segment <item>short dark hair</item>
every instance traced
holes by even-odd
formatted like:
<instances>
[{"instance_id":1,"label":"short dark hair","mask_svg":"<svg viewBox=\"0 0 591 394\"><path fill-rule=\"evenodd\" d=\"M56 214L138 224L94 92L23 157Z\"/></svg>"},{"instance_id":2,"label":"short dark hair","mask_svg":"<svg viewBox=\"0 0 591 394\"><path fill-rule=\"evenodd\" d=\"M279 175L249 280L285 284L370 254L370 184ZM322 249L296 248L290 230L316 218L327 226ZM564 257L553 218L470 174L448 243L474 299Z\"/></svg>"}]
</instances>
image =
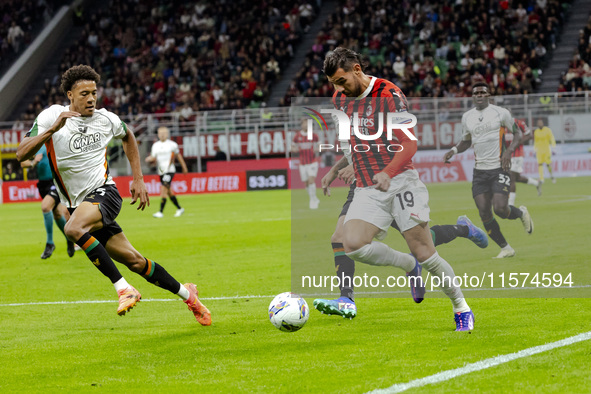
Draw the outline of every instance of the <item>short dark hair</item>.
<instances>
[{"instance_id":1,"label":"short dark hair","mask_svg":"<svg viewBox=\"0 0 591 394\"><path fill-rule=\"evenodd\" d=\"M62 76L60 89L66 96L68 91L72 90L73 87L78 81L83 80L93 81L98 84L100 81L100 76L91 66L85 65L79 64L81 65L74 66L68 69Z\"/></svg>"},{"instance_id":2,"label":"short dark hair","mask_svg":"<svg viewBox=\"0 0 591 394\"><path fill-rule=\"evenodd\" d=\"M478 87L485 87L490 93L490 90L489 86L486 82L481 81L474 83L472 86L472 90L473 90Z\"/></svg>"},{"instance_id":3,"label":"short dark hair","mask_svg":"<svg viewBox=\"0 0 591 394\"><path fill-rule=\"evenodd\" d=\"M350 49L342 47L337 47L336 49L328 53L325 58L323 68L323 72L329 77L335 74L338 69L341 68L346 72L350 72L353 68L354 64L359 64L363 72L363 70L367 64L362 55Z\"/></svg>"}]
</instances>

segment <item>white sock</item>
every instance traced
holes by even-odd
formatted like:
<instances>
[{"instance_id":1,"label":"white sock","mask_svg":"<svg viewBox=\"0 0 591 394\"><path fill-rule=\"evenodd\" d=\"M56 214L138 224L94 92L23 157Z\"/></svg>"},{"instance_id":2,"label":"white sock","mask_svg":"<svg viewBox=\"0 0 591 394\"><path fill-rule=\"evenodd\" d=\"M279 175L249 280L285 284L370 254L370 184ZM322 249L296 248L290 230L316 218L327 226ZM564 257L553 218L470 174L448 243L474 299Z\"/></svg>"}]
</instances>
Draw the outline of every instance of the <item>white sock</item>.
<instances>
[{"instance_id":1,"label":"white sock","mask_svg":"<svg viewBox=\"0 0 591 394\"><path fill-rule=\"evenodd\" d=\"M507 243L507 245L501 249L512 249L512 247Z\"/></svg>"},{"instance_id":2,"label":"white sock","mask_svg":"<svg viewBox=\"0 0 591 394\"><path fill-rule=\"evenodd\" d=\"M450 299L453 305L453 312L456 313L460 312L461 313L469 311L470 309L464 298L463 294L460 287L454 286L453 282L453 278L455 278L455 274L451 265L436 253L420 264L431 273L431 275L441 278L445 278L441 282L441 289Z\"/></svg>"},{"instance_id":3,"label":"white sock","mask_svg":"<svg viewBox=\"0 0 591 394\"><path fill-rule=\"evenodd\" d=\"M377 241L373 241L369 244L367 244L357 250L346 255L356 261L362 262L370 265L381 266L392 266L401 268L406 272L412 271L415 267L416 263L414 258L410 255L396 251L385 244Z\"/></svg>"},{"instance_id":4,"label":"white sock","mask_svg":"<svg viewBox=\"0 0 591 394\"><path fill-rule=\"evenodd\" d=\"M539 185L539 181L533 178L529 177L528 178L527 184L533 185L537 187Z\"/></svg>"},{"instance_id":5,"label":"white sock","mask_svg":"<svg viewBox=\"0 0 591 394\"><path fill-rule=\"evenodd\" d=\"M123 290L131 286L129 284L122 276L122 278L113 284L117 292L118 291Z\"/></svg>"},{"instance_id":6,"label":"white sock","mask_svg":"<svg viewBox=\"0 0 591 394\"><path fill-rule=\"evenodd\" d=\"M181 284L180 287L179 291L177 292L177 296L178 294L185 302L190 296L190 294L187 288Z\"/></svg>"},{"instance_id":7,"label":"white sock","mask_svg":"<svg viewBox=\"0 0 591 394\"><path fill-rule=\"evenodd\" d=\"M515 201L516 197L516 192L510 192L508 201L508 205L513 206L514 206Z\"/></svg>"},{"instance_id":8,"label":"white sock","mask_svg":"<svg viewBox=\"0 0 591 394\"><path fill-rule=\"evenodd\" d=\"M318 199L316 195L316 185L317 184L313 183L309 185L308 186L307 188L310 199L311 200L316 200Z\"/></svg>"}]
</instances>

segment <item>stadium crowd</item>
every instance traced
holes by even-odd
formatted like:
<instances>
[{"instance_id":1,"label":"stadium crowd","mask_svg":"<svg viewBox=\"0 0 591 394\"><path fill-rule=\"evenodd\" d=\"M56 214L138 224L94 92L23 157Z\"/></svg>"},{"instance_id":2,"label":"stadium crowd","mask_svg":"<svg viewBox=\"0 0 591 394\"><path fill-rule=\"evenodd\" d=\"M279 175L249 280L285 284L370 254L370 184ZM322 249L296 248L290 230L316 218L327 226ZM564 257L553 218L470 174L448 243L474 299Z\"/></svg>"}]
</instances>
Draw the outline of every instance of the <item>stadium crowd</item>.
<instances>
[{"instance_id":1,"label":"stadium crowd","mask_svg":"<svg viewBox=\"0 0 591 394\"><path fill-rule=\"evenodd\" d=\"M246 0L241 0L213 3L202 1L168 1L158 0L138 2L127 0L111 2L110 6L90 16L78 41L64 53L60 66L53 81L47 80L41 93L27 109L24 120L29 120L50 102L66 102L59 90L59 75L75 64L89 64L101 74L103 79L99 93L100 101L98 105L121 115L131 114L180 112L183 119L190 119L198 110L230 109L260 106L267 95L271 86L293 55L294 47L317 13L317 5L303 1L297 3L274 0L253 3Z\"/></svg>"},{"instance_id":2,"label":"stadium crowd","mask_svg":"<svg viewBox=\"0 0 591 394\"><path fill-rule=\"evenodd\" d=\"M560 84L557 92L580 92L591 89L591 16L590 16L584 29L579 30L579 35L576 52L568 65L568 70L562 75Z\"/></svg>"},{"instance_id":3,"label":"stadium crowd","mask_svg":"<svg viewBox=\"0 0 591 394\"><path fill-rule=\"evenodd\" d=\"M556 37L563 23L570 1L545 0L464 2L449 0L436 2L422 1L405 1L397 4L383 0L346 0L324 25L308 55L304 66L290 85L283 100L283 105L289 105L292 96L327 96L332 90L321 70L325 53L338 46L344 46L362 53L369 58L368 74L394 81L410 97L446 97L469 96L472 82L482 80L492 87L491 95L532 93L539 80L539 73L549 51L555 47Z\"/></svg>"}]
</instances>

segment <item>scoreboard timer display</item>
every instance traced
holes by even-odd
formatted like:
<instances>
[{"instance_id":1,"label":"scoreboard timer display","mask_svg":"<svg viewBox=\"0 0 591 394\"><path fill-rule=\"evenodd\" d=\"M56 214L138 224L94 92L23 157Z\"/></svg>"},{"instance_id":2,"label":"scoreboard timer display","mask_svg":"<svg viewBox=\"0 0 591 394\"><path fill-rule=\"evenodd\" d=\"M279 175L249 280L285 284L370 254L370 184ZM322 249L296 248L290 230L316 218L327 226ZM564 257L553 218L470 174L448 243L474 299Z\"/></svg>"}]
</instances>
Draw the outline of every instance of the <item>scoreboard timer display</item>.
<instances>
[{"instance_id":1,"label":"scoreboard timer display","mask_svg":"<svg viewBox=\"0 0 591 394\"><path fill-rule=\"evenodd\" d=\"M247 185L247 191L262 190L267 190L288 189L287 169L279 169L277 170L268 170L246 171Z\"/></svg>"}]
</instances>

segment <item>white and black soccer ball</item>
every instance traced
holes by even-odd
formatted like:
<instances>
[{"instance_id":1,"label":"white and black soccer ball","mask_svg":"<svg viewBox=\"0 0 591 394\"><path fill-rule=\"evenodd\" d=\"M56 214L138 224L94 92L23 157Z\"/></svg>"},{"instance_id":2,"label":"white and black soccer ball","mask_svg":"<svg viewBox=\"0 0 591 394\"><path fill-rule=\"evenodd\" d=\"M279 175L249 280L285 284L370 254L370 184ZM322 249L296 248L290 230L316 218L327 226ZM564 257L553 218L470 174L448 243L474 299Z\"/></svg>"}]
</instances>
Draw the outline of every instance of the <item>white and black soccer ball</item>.
<instances>
[{"instance_id":1,"label":"white and black soccer ball","mask_svg":"<svg viewBox=\"0 0 591 394\"><path fill-rule=\"evenodd\" d=\"M269 318L272 324L281 331L290 332L294 332L300 330L305 324L309 317L309 309L305 299L294 293L289 292L285 292L276 296L270 304L269 307Z\"/></svg>"}]
</instances>

